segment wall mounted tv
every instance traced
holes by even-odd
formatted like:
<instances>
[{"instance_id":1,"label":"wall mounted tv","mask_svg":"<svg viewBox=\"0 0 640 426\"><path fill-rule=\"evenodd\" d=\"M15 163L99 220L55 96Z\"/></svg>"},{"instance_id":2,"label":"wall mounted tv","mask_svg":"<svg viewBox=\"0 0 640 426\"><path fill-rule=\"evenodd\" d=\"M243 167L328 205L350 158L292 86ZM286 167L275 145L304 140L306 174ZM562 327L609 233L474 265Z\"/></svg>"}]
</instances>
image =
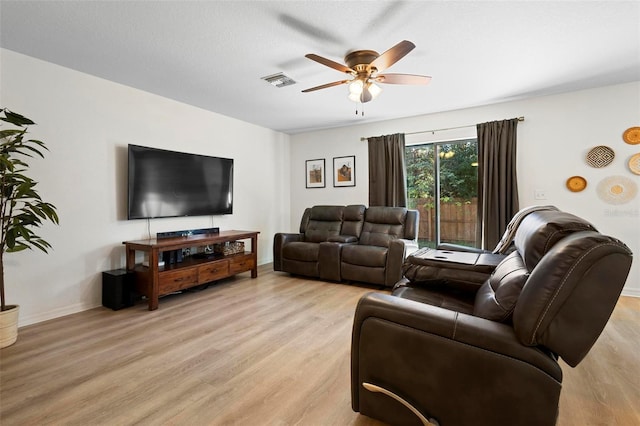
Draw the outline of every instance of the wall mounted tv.
<instances>
[{"instance_id":1,"label":"wall mounted tv","mask_svg":"<svg viewBox=\"0 0 640 426\"><path fill-rule=\"evenodd\" d=\"M191 154L129 144L128 149L128 219L231 214L233 210L233 159Z\"/></svg>"}]
</instances>

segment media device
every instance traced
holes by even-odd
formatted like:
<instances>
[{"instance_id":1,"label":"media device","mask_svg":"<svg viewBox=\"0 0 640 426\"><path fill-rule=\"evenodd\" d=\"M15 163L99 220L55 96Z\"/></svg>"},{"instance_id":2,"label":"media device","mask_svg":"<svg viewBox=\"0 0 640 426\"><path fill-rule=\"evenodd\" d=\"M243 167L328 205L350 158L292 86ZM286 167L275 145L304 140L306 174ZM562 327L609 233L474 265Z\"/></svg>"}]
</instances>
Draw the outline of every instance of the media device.
<instances>
[{"instance_id":1,"label":"media device","mask_svg":"<svg viewBox=\"0 0 640 426\"><path fill-rule=\"evenodd\" d=\"M165 264L165 265L169 265L177 263L182 262L182 254L181 256L182 251L180 250L169 250L171 251L166 251L162 252L162 258ZM178 252L180 252L180 258L178 261Z\"/></svg>"},{"instance_id":2,"label":"media device","mask_svg":"<svg viewBox=\"0 0 640 426\"><path fill-rule=\"evenodd\" d=\"M179 152L128 144L128 219L233 214L233 159L224 158Z\"/></svg>"},{"instance_id":3,"label":"media device","mask_svg":"<svg viewBox=\"0 0 640 426\"><path fill-rule=\"evenodd\" d=\"M180 237L203 234L219 234L219 227L214 227L212 228L206 228L187 230L176 231L160 232L156 233L156 238L159 239L171 238Z\"/></svg>"}]
</instances>

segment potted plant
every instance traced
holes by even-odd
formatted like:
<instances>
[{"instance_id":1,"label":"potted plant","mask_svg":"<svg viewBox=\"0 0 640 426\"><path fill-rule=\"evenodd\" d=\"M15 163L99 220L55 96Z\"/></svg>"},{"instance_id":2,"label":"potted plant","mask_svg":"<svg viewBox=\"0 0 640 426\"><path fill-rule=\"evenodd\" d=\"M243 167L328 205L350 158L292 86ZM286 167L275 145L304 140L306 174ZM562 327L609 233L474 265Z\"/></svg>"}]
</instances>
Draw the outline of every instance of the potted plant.
<instances>
[{"instance_id":1,"label":"potted plant","mask_svg":"<svg viewBox=\"0 0 640 426\"><path fill-rule=\"evenodd\" d=\"M18 306L5 304L4 254L36 248L46 253L51 245L34 233L34 229L39 227L47 220L58 225L59 221L55 206L42 200L36 189L37 182L27 176L28 167L27 160L36 155L44 158L43 151L48 149L42 141L27 138L28 127L35 124L32 120L5 108L0 108L0 120L16 127L9 129L0 129L0 292L0 348L13 344L17 340Z\"/></svg>"}]
</instances>

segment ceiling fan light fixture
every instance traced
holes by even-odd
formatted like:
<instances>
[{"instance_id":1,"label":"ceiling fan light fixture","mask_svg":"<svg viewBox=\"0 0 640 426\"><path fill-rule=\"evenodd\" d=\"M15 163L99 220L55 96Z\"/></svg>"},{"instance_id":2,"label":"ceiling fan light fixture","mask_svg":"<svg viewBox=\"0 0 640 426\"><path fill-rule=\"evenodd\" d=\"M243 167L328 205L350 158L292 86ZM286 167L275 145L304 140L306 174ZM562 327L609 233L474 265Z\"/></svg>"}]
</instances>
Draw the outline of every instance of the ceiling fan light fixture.
<instances>
[{"instance_id":1,"label":"ceiling fan light fixture","mask_svg":"<svg viewBox=\"0 0 640 426\"><path fill-rule=\"evenodd\" d=\"M376 98L382 91L381 87L377 85L370 81L366 82L363 78L357 78L349 83L349 93L348 97L351 101L355 102L364 103L368 102Z\"/></svg>"},{"instance_id":2,"label":"ceiling fan light fixture","mask_svg":"<svg viewBox=\"0 0 640 426\"><path fill-rule=\"evenodd\" d=\"M358 101L361 103L366 103L371 101L377 97L381 93L382 89L377 85L370 81L366 83L365 82L362 92L359 96ZM351 94L349 99L354 100L351 96Z\"/></svg>"},{"instance_id":3,"label":"ceiling fan light fixture","mask_svg":"<svg viewBox=\"0 0 640 426\"><path fill-rule=\"evenodd\" d=\"M354 79L353 81L349 83L349 88L350 96L355 94L358 99L359 99L359 97L362 92L364 87L364 82L360 79Z\"/></svg>"},{"instance_id":4,"label":"ceiling fan light fixture","mask_svg":"<svg viewBox=\"0 0 640 426\"><path fill-rule=\"evenodd\" d=\"M382 92L382 88L374 83L369 83L368 88L370 95L371 93L372 99L374 99Z\"/></svg>"}]
</instances>

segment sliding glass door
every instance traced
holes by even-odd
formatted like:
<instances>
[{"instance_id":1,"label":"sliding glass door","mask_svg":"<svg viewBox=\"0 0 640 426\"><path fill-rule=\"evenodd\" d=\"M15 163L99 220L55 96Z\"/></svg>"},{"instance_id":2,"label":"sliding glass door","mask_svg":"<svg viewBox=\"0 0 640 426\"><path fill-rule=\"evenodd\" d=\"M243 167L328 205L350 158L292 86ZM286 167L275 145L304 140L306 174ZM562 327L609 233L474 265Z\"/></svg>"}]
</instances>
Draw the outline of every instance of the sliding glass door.
<instances>
[{"instance_id":1,"label":"sliding glass door","mask_svg":"<svg viewBox=\"0 0 640 426\"><path fill-rule=\"evenodd\" d=\"M477 234L477 139L466 139L457 141L435 142L407 146L405 154L407 173L408 207L420 211L419 243L421 247L434 247L443 242L459 244L474 247L478 247Z\"/></svg>"}]
</instances>

